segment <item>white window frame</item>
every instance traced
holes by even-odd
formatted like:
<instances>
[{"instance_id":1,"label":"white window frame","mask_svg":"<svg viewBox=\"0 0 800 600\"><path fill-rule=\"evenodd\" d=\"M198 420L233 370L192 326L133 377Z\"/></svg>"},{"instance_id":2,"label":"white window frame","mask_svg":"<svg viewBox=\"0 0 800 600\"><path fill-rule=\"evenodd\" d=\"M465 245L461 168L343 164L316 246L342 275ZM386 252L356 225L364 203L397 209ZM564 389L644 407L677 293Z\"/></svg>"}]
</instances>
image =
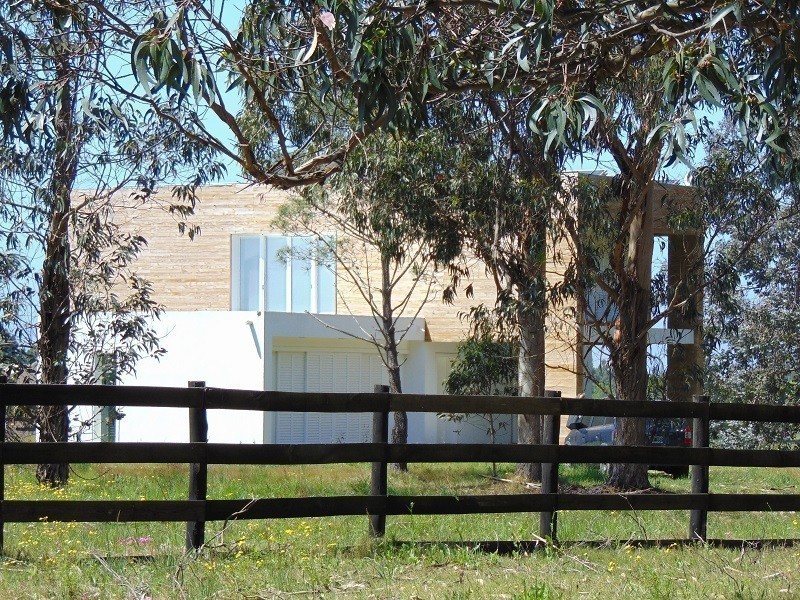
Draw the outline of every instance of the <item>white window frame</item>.
<instances>
[{"instance_id":1,"label":"white window frame","mask_svg":"<svg viewBox=\"0 0 800 600\"><path fill-rule=\"evenodd\" d=\"M290 249L294 239L305 237L316 239L311 236L296 236L277 234L233 234L231 238L231 307L233 311L241 310L241 260L241 244L243 240L258 238L259 242L258 288L260 292L257 311L266 312L267 296L267 242L269 238L287 238ZM318 273L319 265L316 255L311 259L310 280L310 307L308 312L314 314L336 314L338 294L337 289L336 265L333 261L333 312L320 313L318 309ZM286 310L281 312L292 313L292 258L289 257L286 268L286 278L285 285L286 291L285 304Z\"/></svg>"}]
</instances>

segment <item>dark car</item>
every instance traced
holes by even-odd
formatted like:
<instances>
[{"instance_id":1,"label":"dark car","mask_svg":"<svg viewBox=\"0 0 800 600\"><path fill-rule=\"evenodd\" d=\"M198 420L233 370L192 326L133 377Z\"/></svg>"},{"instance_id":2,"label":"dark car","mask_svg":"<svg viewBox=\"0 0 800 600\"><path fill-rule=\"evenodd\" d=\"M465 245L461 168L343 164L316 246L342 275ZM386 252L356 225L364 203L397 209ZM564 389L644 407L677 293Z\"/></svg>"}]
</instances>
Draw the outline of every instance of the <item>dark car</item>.
<instances>
[{"instance_id":1,"label":"dark car","mask_svg":"<svg viewBox=\"0 0 800 600\"><path fill-rule=\"evenodd\" d=\"M567 426L570 430L565 439L565 445L613 445L616 422L615 417L573 415L568 418ZM647 418L645 424L646 446L663 446L690 447L692 443L692 432L690 422L684 419L660 418ZM675 477L686 477L689 472L689 466L669 465L649 465L650 469L661 470Z\"/></svg>"}]
</instances>

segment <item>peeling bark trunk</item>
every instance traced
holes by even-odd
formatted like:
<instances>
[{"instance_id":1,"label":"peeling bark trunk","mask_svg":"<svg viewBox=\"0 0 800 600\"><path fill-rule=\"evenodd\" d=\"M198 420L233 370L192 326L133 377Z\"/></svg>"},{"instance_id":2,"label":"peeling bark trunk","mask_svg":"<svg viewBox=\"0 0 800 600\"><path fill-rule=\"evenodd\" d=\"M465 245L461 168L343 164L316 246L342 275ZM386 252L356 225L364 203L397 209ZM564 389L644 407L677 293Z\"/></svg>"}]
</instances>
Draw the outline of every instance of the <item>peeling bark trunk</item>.
<instances>
[{"instance_id":1,"label":"peeling bark trunk","mask_svg":"<svg viewBox=\"0 0 800 600\"><path fill-rule=\"evenodd\" d=\"M647 327L651 311L651 278L653 247L653 209L649 186L639 188L629 183L627 190L630 202L636 212L630 222L624 268L618 272L620 285L618 304L619 312L612 363L615 373L617 397L622 400L641 401L646 399L648 382L647 355L648 338ZM618 489L645 489L650 487L646 464L618 464L611 464L609 485ZM643 446L645 442L644 418L621 418L617 420L614 444L620 446Z\"/></svg>"},{"instance_id":2,"label":"peeling bark trunk","mask_svg":"<svg viewBox=\"0 0 800 600\"><path fill-rule=\"evenodd\" d=\"M69 219L70 211L70 198L77 172L78 142L75 138L75 99L73 75L68 56L62 55L55 59L55 80L61 83L58 93L58 105L54 125L54 158L49 188L50 218L46 238L40 293L40 327L38 348L41 364L41 382L47 384L66 384L68 379L67 356L69 346L71 309L69 273L70 263ZM40 442L64 442L68 440L69 426L68 406L40 407L37 418ZM37 481L52 486L62 486L68 481L69 465L64 463L38 464Z\"/></svg>"},{"instance_id":3,"label":"peeling bark trunk","mask_svg":"<svg viewBox=\"0 0 800 600\"><path fill-rule=\"evenodd\" d=\"M622 336L627 336L628 341L623 352L624 356L620 360L615 377L617 381L617 397L622 400L638 401L646 398L648 378L647 367L647 338L645 334L643 341L632 341L636 330L635 321L637 317L647 313L642 312L644 302L640 301L630 308L629 318L620 317L619 327ZM629 490L650 488L646 464L618 464L611 464L609 485L615 488ZM645 446L645 420L641 418L618 418L615 433L614 444L618 446Z\"/></svg>"},{"instance_id":4,"label":"peeling bark trunk","mask_svg":"<svg viewBox=\"0 0 800 600\"><path fill-rule=\"evenodd\" d=\"M535 219L533 227L520 246L525 250L524 277L514 281L517 292L517 323L519 335L518 378L518 394L522 397L540 397L544 396L545 380L545 317L547 306L545 291L547 287L545 258L546 250L547 224L543 219ZM518 444L541 444L543 440L543 415L518 415ZM517 475L527 481L536 482L541 481L542 472L541 463L535 456L531 462L516 464Z\"/></svg>"}]
</instances>

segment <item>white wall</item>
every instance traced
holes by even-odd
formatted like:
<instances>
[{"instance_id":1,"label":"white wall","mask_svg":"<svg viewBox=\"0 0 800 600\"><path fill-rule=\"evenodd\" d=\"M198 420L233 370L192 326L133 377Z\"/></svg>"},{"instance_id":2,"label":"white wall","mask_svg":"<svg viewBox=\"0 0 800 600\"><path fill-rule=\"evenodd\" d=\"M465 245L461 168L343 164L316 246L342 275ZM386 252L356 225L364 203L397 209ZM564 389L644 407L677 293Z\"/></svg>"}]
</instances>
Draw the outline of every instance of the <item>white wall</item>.
<instances>
[{"instance_id":1,"label":"white wall","mask_svg":"<svg viewBox=\"0 0 800 600\"><path fill-rule=\"evenodd\" d=\"M437 357L441 355L454 355L458 345L454 343L445 343L415 342L409 344L408 358L404 366L403 391L409 393L432 394L441 394L441 380L437 371ZM438 443L441 421L435 413L409 413L409 443Z\"/></svg>"},{"instance_id":2,"label":"white wall","mask_svg":"<svg viewBox=\"0 0 800 600\"><path fill-rule=\"evenodd\" d=\"M254 312L205 311L201 312L165 312L156 325L163 346L168 352L159 360L151 359L140 361L135 376L125 378L122 383L152 386L186 387L188 381L204 381L208 387L263 390L264 356L263 314ZM120 441L154 441L177 442L188 441L188 411L184 409L161 409L142 407L129 407L121 409L126 415L118 424ZM262 438L261 414L257 412L213 410L208 412L210 441L233 443L260 443Z\"/></svg>"},{"instance_id":3,"label":"white wall","mask_svg":"<svg viewBox=\"0 0 800 600\"><path fill-rule=\"evenodd\" d=\"M356 340L339 330L354 334L373 323L365 316L356 321L350 316L324 316L327 325L307 314L218 311L166 312L156 326L167 354L159 360L149 359L139 362L135 376L126 377L122 383L149 386L186 387L188 381L204 381L208 387L261 390L277 390L275 358L277 351L375 353L373 345ZM407 322L402 325L411 327L400 349L405 361L402 367L403 391L407 393L433 394L442 393L441 383L457 344L424 342L424 321ZM119 441L151 441L188 442L188 411L184 409L161 409L142 407L120 407L126 416L118 423ZM213 410L208 413L210 442L259 443L274 441L275 414L262 412ZM440 420L434 413L409 413L409 443L419 443L488 441L483 433L473 427Z\"/></svg>"}]
</instances>

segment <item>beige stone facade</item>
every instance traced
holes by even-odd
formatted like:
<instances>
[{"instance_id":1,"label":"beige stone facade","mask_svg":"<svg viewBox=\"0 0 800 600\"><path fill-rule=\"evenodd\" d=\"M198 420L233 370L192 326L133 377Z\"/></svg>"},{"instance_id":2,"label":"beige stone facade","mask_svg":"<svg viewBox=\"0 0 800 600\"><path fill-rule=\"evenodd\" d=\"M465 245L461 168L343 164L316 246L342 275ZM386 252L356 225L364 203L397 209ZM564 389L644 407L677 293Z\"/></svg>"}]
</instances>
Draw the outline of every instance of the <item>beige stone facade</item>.
<instances>
[{"instance_id":1,"label":"beige stone facade","mask_svg":"<svg viewBox=\"0 0 800 600\"><path fill-rule=\"evenodd\" d=\"M169 311L232 310L233 236L252 234L281 234L273 224L279 208L288 198L287 192L256 186L232 185L216 185L201 188L195 214L187 219L187 225L199 228L200 233L193 238L179 232L180 218L166 209L168 198L159 198L144 205L118 208L115 217L126 230L143 236L149 243L136 265L137 273L152 283L154 298ZM484 265L473 258L469 261L470 279L462 282L461 290L452 304L442 303L438 289L434 298L423 306L420 315L426 322L426 339L431 342L458 342L465 338L467 327L459 316L478 303L493 304L496 296L494 280L488 276ZM548 342L548 388L561 390L564 395L574 395L577 391L576 366L573 353L560 341L551 338ZM346 314L347 308L358 314L369 314L367 306L354 287L343 277L337 283L337 314ZM560 278L561 266L552 261L547 268L551 279ZM425 292L421 285L409 307L414 308L422 302ZM473 297L468 299L462 291L468 283L472 285Z\"/></svg>"}]
</instances>

